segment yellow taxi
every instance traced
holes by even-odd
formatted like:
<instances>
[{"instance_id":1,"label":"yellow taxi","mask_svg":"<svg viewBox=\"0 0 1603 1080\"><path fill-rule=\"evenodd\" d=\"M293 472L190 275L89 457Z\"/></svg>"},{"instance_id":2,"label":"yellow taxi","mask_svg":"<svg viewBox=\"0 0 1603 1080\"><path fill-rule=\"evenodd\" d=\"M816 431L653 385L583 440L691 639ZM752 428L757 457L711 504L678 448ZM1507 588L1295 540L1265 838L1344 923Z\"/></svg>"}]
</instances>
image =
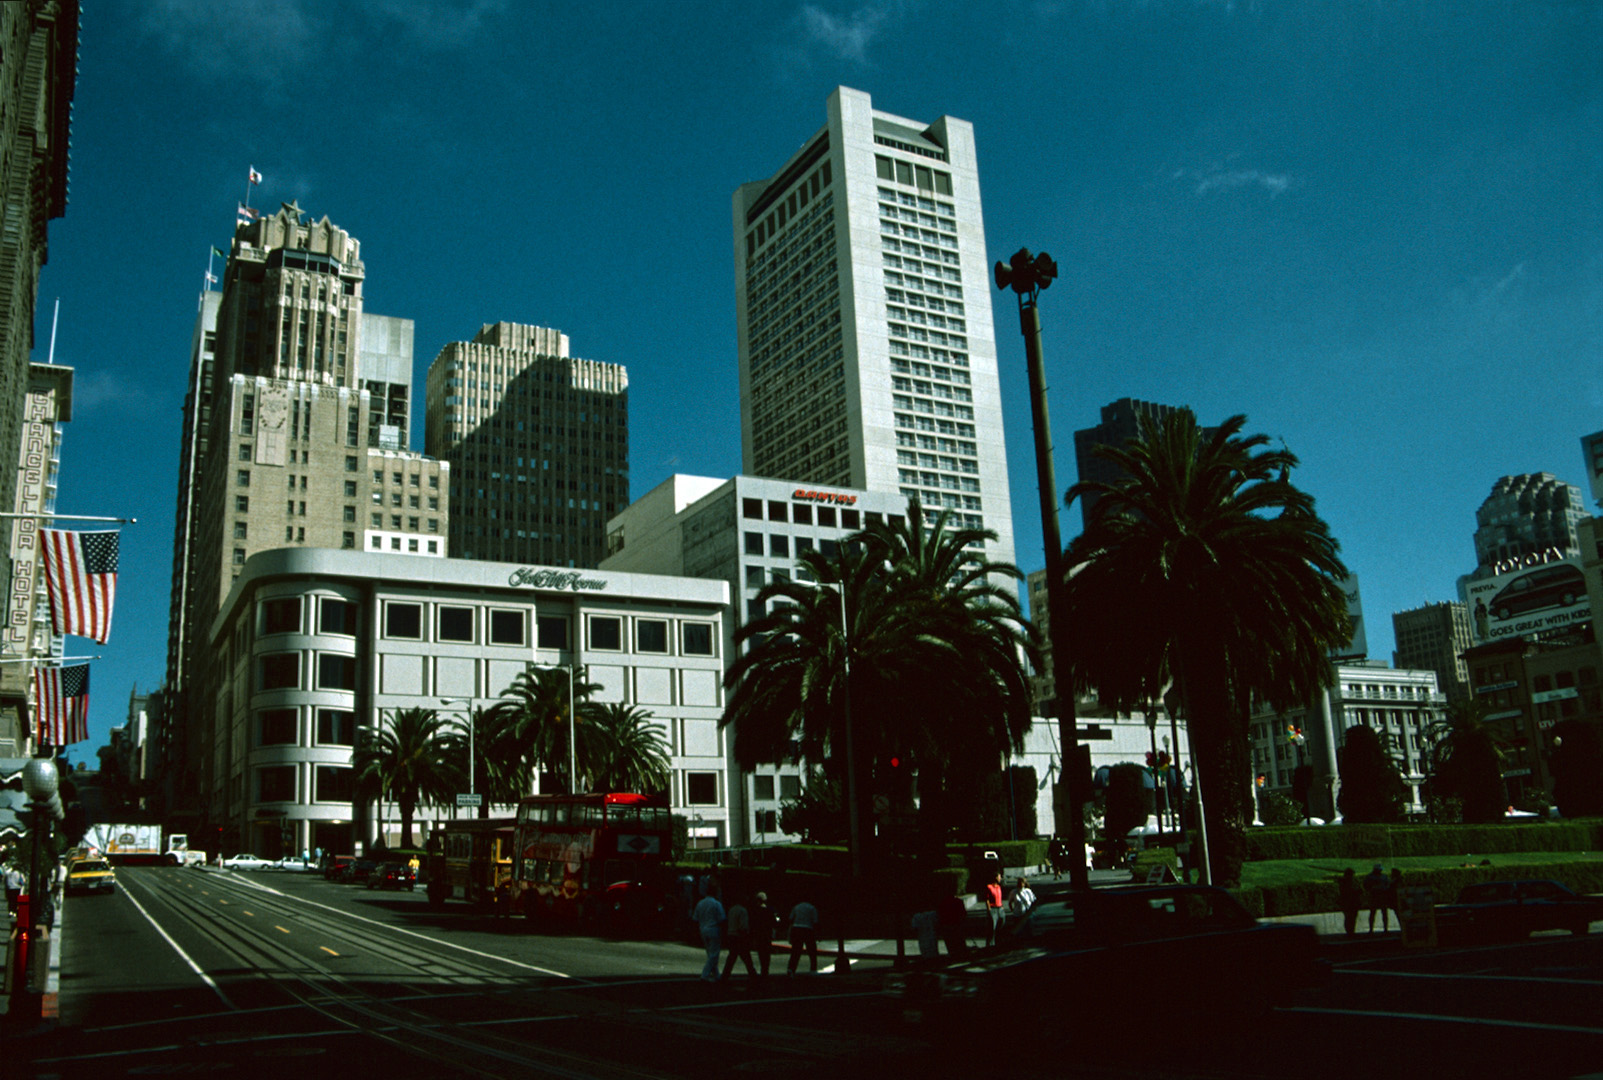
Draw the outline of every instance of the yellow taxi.
<instances>
[{"instance_id":1,"label":"yellow taxi","mask_svg":"<svg viewBox=\"0 0 1603 1080\"><path fill-rule=\"evenodd\" d=\"M83 858L75 861L69 865L65 886L67 894L113 892L116 886L116 881L113 869L109 863L103 859L93 858Z\"/></svg>"}]
</instances>

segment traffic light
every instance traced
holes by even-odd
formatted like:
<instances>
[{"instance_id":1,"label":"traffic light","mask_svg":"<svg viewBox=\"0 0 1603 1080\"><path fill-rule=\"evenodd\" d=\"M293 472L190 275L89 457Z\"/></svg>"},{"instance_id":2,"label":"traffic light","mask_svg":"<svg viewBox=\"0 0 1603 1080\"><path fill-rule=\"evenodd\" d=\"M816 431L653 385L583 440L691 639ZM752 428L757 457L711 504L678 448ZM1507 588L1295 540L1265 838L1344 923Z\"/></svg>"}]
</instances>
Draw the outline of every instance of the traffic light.
<instances>
[{"instance_id":1,"label":"traffic light","mask_svg":"<svg viewBox=\"0 0 1603 1080\"><path fill-rule=\"evenodd\" d=\"M1147 769L1151 769L1155 768L1157 764L1156 756L1153 751L1148 751L1145 756Z\"/></svg>"},{"instance_id":2,"label":"traffic light","mask_svg":"<svg viewBox=\"0 0 1603 1080\"><path fill-rule=\"evenodd\" d=\"M1168 751L1164 750L1157 751L1156 764L1159 771L1167 770L1170 764L1170 759Z\"/></svg>"}]
</instances>

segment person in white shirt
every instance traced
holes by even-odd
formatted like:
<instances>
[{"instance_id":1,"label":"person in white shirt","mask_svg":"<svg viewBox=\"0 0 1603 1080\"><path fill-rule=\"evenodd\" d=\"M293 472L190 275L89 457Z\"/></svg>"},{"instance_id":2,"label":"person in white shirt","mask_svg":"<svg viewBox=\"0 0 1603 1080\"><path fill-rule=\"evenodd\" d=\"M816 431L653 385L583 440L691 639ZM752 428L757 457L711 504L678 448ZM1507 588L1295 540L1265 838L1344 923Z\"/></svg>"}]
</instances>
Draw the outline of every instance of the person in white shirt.
<instances>
[{"instance_id":1,"label":"person in white shirt","mask_svg":"<svg viewBox=\"0 0 1603 1080\"><path fill-rule=\"evenodd\" d=\"M790 957L787 966L787 975L794 975L802 952L806 951L809 957L811 973L816 973L818 969L817 934L820 918L817 908L805 899L795 905L791 911L789 939L791 946Z\"/></svg>"},{"instance_id":2,"label":"person in white shirt","mask_svg":"<svg viewBox=\"0 0 1603 1080\"><path fill-rule=\"evenodd\" d=\"M1009 900L1009 912L1016 918L1021 918L1029 912L1036 902L1036 895L1030 888L1026 878L1021 876L1017 880L1017 884Z\"/></svg>"},{"instance_id":3,"label":"person in white shirt","mask_svg":"<svg viewBox=\"0 0 1603 1080\"><path fill-rule=\"evenodd\" d=\"M710 892L698 902L693 911L693 918L698 925L706 951L706 960L700 976L703 981L717 982L719 978L719 960L722 947L722 933L726 918L725 909L714 892Z\"/></svg>"}]
</instances>

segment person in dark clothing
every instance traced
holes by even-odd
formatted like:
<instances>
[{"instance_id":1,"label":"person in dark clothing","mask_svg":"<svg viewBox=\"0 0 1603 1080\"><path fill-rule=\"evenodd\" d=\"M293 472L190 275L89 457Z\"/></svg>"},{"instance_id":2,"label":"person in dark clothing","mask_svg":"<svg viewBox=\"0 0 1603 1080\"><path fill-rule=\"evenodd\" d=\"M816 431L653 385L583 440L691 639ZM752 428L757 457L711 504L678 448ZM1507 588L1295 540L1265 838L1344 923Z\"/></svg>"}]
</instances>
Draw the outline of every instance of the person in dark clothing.
<instances>
[{"instance_id":1,"label":"person in dark clothing","mask_svg":"<svg viewBox=\"0 0 1603 1080\"><path fill-rule=\"evenodd\" d=\"M1349 936L1355 935L1359 911L1362 905L1363 891L1353 869L1348 867L1338 884L1340 906L1343 917L1345 933Z\"/></svg>"},{"instance_id":2,"label":"person in dark clothing","mask_svg":"<svg viewBox=\"0 0 1603 1080\"><path fill-rule=\"evenodd\" d=\"M963 900L955 895L949 895L941 899L936 909L938 931L949 956L965 956L968 950L965 928L967 913Z\"/></svg>"}]
</instances>

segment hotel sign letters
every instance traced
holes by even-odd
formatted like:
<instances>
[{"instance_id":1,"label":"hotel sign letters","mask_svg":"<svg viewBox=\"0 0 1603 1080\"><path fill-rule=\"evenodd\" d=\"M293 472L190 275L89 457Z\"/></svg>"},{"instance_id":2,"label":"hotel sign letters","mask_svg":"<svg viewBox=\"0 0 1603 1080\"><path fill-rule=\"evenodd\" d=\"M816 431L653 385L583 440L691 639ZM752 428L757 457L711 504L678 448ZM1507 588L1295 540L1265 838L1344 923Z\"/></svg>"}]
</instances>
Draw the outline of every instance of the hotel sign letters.
<instances>
[{"instance_id":1,"label":"hotel sign letters","mask_svg":"<svg viewBox=\"0 0 1603 1080\"><path fill-rule=\"evenodd\" d=\"M792 496L792 500L846 506L855 505L858 496L843 494L803 489L796 489Z\"/></svg>"}]
</instances>

